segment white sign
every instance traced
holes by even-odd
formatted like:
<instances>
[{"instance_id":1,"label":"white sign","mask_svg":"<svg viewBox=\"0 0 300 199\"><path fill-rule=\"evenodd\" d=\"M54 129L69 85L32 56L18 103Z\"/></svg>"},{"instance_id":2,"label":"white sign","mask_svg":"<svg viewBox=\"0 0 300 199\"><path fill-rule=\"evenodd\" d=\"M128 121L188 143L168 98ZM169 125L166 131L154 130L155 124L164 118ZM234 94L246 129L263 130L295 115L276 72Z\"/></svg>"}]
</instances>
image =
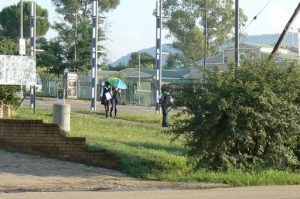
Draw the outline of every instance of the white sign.
<instances>
[{"instance_id":1,"label":"white sign","mask_svg":"<svg viewBox=\"0 0 300 199\"><path fill-rule=\"evenodd\" d=\"M19 54L21 55L25 55L26 53L26 43L25 39L21 38L19 40Z\"/></svg>"},{"instance_id":2,"label":"white sign","mask_svg":"<svg viewBox=\"0 0 300 199\"><path fill-rule=\"evenodd\" d=\"M36 84L36 64L35 60L29 57L25 56L16 56L0 55L0 85L27 85L27 86Z\"/></svg>"},{"instance_id":3,"label":"white sign","mask_svg":"<svg viewBox=\"0 0 300 199\"><path fill-rule=\"evenodd\" d=\"M69 73L71 72L67 73L67 98L77 99L77 91L78 75L75 73Z\"/></svg>"}]
</instances>

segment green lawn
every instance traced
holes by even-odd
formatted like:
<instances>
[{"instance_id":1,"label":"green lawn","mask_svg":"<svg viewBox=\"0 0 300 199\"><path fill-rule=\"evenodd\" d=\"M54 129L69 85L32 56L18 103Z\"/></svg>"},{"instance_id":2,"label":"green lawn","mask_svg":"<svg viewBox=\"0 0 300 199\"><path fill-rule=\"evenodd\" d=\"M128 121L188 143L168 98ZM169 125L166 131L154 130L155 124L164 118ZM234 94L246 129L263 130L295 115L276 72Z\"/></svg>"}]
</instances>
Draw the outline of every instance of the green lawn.
<instances>
[{"instance_id":1,"label":"green lawn","mask_svg":"<svg viewBox=\"0 0 300 199\"><path fill-rule=\"evenodd\" d=\"M121 158L122 162L120 170L127 173L131 176L145 179L173 181L198 182L204 182L225 183L233 185L259 185L282 184L300 184L300 174L283 171L268 170L266 171L247 171L235 170L228 172L214 172L203 170L194 170L186 155L187 151L184 146L184 142L183 138L177 141L171 142L172 136L166 132L160 126L160 116L153 114L127 114L120 114L120 119L103 118L103 113L98 112L96 113L88 111L77 111L71 115L71 131L68 136L82 136L87 138L88 147L95 148L104 148L115 153ZM37 114L33 115L30 109L22 108L18 110L16 117L30 119L30 118L39 119L45 119L52 122L52 110L37 110Z\"/></svg>"}]
</instances>

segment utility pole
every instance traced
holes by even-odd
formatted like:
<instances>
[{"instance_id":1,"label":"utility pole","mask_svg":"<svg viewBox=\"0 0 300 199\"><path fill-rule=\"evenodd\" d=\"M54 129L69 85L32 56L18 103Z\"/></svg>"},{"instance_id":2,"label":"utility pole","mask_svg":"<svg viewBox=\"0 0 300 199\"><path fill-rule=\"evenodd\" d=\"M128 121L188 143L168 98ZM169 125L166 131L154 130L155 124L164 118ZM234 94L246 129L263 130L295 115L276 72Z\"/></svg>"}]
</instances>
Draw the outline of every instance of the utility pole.
<instances>
[{"instance_id":1,"label":"utility pole","mask_svg":"<svg viewBox=\"0 0 300 199\"><path fill-rule=\"evenodd\" d=\"M34 58L35 56L35 42L36 26L36 4L34 0L31 0L30 19L30 57Z\"/></svg>"},{"instance_id":2,"label":"utility pole","mask_svg":"<svg viewBox=\"0 0 300 199\"><path fill-rule=\"evenodd\" d=\"M36 5L35 0L31 0L30 15L30 57L33 59L35 59L36 55L36 38L35 40L36 34ZM35 85L31 85L30 88L30 104L31 108L34 108L34 113L35 111Z\"/></svg>"},{"instance_id":3,"label":"utility pole","mask_svg":"<svg viewBox=\"0 0 300 199\"><path fill-rule=\"evenodd\" d=\"M240 64L239 49L239 20L240 22L239 17L239 0L235 0L235 63L237 68L238 68Z\"/></svg>"},{"instance_id":4,"label":"utility pole","mask_svg":"<svg viewBox=\"0 0 300 199\"><path fill-rule=\"evenodd\" d=\"M156 0L156 96L155 94L156 100L156 113L160 113L160 108L159 99L161 92L161 76L162 70L161 72L162 66L162 0Z\"/></svg>"},{"instance_id":5,"label":"utility pole","mask_svg":"<svg viewBox=\"0 0 300 199\"><path fill-rule=\"evenodd\" d=\"M23 0L20 0L20 38L23 39Z\"/></svg>"},{"instance_id":6,"label":"utility pole","mask_svg":"<svg viewBox=\"0 0 300 199\"><path fill-rule=\"evenodd\" d=\"M206 80L206 75L205 77L206 69L206 62L207 46L208 35L207 32L207 25L208 27L207 22L208 18L207 14L208 10L207 0L205 0L205 17L204 32L204 59L203 64L204 68L203 75L203 81L205 84Z\"/></svg>"},{"instance_id":7,"label":"utility pole","mask_svg":"<svg viewBox=\"0 0 300 199\"><path fill-rule=\"evenodd\" d=\"M285 27L282 33L281 34L279 39L274 47L274 48L269 57L269 59L272 59L273 57L276 53L282 44L283 41L286 36L291 25L295 19L298 14L300 10L300 3L299 3L293 14L288 22Z\"/></svg>"},{"instance_id":8,"label":"utility pole","mask_svg":"<svg viewBox=\"0 0 300 199\"><path fill-rule=\"evenodd\" d=\"M78 37L77 31L77 27L78 15L77 17L78 13L78 10L76 10L75 17L75 40L74 53L74 57L75 63L76 65L77 55L77 35Z\"/></svg>"},{"instance_id":9,"label":"utility pole","mask_svg":"<svg viewBox=\"0 0 300 199\"><path fill-rule=\"evenodd\" d=\"M76 63L77 57L77 45L78 29L78 15L81 15L82 13L83 12L79 9L77 9L75 15L75 39L74 54L74 60Z\"/></svg>"},{"instance_id":10,"label":"utility pole","mask_svg":"<svg viewBox=\"0 0 300 199\"><path fill-rule=\"evenodd\" d=\"M98 0L93 0L93 8L92 17L93 29L92 48L92 81L91 79L92 87L92 91L91 108L94 112L95 111L97 110L96 106L97 98L97 71L98 57L97 52L98 54L98 24L99 4Z\"/></svg>"},{"instance_id":11,"label":"utility pole","mask_svg":"<svg viewBox=\"0 0 300 199\"><path fill-rule=\"evenodd\" d=\"M23 0L20 0L20 32L19 47L19 55L23 56L24 55L26 54L26 44L23 33Z\"/></svg>"},{"instance_id":12,"label":"utility pole","mask_svg":"<svg viewBox=\"0 0 300 199\"><path fill-rule=\"evenodd\" d=\"M139 99L138 100L138 104L140 105L141 91L140 92L141 88L141 82L140 73L141 63L140 52L138 52L138 54L139 58L138 56L139 61L139 65L138 63L139 67L139 71L138 82L138 95Z\"/></svg>"}]
</instances>

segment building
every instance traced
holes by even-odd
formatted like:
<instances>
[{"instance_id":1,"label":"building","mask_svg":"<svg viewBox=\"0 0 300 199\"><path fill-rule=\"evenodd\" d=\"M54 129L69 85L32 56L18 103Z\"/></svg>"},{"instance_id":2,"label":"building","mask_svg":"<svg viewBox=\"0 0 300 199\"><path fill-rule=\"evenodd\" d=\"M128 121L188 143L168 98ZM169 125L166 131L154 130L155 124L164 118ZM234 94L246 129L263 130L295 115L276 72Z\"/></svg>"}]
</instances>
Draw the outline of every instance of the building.
<instances>
[{"instance_id":1,"label":"building","mask_svg":"<svg viewBox=\"0 0 300 199\"><path fill-rule=\"evenodd\" d=\"M241 43L239 51L240 51L240 59L243 60L247 60L252 61L250 60L264 59L268 57L272 51L273 50L273 46L267 45L245 43ZM233 47L228 47L220 53L211 57L206 58L206 65L207 69L212 69L216 66L220 67L221 70L227 70L228 68L229 63L233 63L235 59L235 48ZM290 50L281 48L282 49L279 49L278 53L275 57L276 61L291 60L296 60L298 59L298 55L297 53ZM190 70L191 72L190 78L195 79L201 79L201 73L199 67L191 66ZM197 63L198 66L203 66L204 60L202 60Z\"/></svg>"}]
</instances>

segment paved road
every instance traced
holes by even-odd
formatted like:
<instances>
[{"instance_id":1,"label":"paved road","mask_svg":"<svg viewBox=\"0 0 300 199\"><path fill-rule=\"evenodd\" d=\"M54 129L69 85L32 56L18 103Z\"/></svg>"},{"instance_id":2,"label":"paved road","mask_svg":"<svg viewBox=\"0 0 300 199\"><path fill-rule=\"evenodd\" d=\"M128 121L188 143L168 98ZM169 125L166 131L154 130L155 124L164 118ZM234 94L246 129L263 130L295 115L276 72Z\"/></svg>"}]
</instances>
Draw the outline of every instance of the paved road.
<instances>
[{"instance_id":1,"label":"paved road","mask_svg":"<svg viewBox=\"0 0 300 199\"><path fill-rule=\"evenodd\" d=\"M117 110L121 113L155 113L155 107L136 106L132 105L119 105ZM91 102L88 100L78 100L66 99L65 103L71 105L71 110L91 110ZM52 109L53 105L53 104L57 102L55 98L37 98L36 102L36 106L37 108L48 109ZM100 102L97 102L97 110L104 110L103 105L100 104ZM23 106L28 107L29 107L30 104L28 99L27 99L23 102Z\"/></svg>"},{"instance_id":2,"label":"paved road","mask_svg":"<svg viewBox=\"0 0 300 199\"><path fill-rule=\"evenodd\" d=\"M269 187L251 187L233 188L217 189L195 190L160 190L144 191L110 192L66 192L60 193L54 192L32 193L20 193L0 194L0 199L54 199L106 199L150 199L300 199L300 186L271 186Z\"/></svg>"}]
</instances>

